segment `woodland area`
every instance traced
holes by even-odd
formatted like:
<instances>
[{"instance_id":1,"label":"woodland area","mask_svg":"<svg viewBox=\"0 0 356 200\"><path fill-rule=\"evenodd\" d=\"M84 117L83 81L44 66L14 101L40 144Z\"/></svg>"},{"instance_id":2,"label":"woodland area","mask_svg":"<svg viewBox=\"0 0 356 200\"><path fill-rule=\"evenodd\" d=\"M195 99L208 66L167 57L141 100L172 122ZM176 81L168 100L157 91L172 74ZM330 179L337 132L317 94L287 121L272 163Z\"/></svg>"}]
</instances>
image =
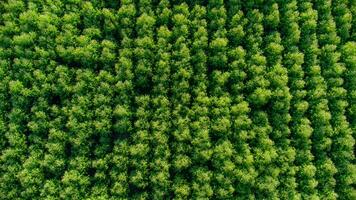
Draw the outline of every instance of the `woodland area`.
<instances>
[{"instance_id":1,"label":"woodland area","mask_svg":"<svg viewBox=\"0 0 356 200\"><path fill-rule=\"evenodd\" d=\"M0 199L8 200L27 199L109 200L124 199L142 200L187 199L206 200L210 199L237 200L259 199L356 200L355 138L356 134L356 0L105 0L0 0Z\"/></svg>"}]
</instances>

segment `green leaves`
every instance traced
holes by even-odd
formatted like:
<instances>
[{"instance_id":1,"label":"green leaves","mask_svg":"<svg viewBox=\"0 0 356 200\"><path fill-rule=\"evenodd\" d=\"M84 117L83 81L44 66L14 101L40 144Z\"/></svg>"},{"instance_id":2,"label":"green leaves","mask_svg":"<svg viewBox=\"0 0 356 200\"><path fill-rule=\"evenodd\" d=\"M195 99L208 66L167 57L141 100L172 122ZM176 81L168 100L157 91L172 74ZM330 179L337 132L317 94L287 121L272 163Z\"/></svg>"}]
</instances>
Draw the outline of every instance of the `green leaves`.
<instances>
[{"instance_id":1,"label":"green leaves","mask_svg":"<svg viewBox=\"0 0 356 200\"><path fill-rule=\"evenodd\" d=\"M318 1L302 0L271 1L255 0L244 1L236 0L183 1L161 0L86 1L78 0L59 1L53 0L39 1L9 0L0 3L0 197L4 199L224 199L355 199L355 178L354 153L356 122L356 85L355 6L347 0Z\"/></svg>"}]
</instances>

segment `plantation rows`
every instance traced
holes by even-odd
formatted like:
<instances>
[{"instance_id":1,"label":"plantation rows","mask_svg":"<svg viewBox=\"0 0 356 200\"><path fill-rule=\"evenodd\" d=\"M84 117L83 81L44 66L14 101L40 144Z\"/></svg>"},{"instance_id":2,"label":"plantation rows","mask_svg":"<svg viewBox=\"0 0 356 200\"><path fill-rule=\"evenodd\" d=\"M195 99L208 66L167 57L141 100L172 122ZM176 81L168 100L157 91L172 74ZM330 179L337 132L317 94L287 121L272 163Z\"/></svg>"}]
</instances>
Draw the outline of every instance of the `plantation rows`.
<instances>
[{"instance_id":1,"label":"plantation rows","mask_svg":"<svg viewBox=\"0 0 356 200\"><path fill-rule=\"evenodd\" d=\"M356 199L356 171L354 149L356 129L356 2L352 0L208 0L119 0L2 0L0 6L0 199L199 199Z\"/></svg>"}]
</instances>

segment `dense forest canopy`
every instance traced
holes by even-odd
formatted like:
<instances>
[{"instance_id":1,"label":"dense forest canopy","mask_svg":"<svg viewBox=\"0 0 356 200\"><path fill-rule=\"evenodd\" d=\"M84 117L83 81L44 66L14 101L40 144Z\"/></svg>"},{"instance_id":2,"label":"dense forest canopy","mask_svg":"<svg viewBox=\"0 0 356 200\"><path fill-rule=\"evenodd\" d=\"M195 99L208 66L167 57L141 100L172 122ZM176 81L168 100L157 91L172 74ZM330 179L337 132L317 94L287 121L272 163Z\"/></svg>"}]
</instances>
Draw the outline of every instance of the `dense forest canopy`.
<instances>
[{"instance_id":1,"label":"dense forest canopy","mask_svg":"<svg viewBox=\"0 0 356 200\"><path fill-rule=\"evenodd\" d=\"M336 199L349 200L356 199L356 172L354 148L356 133L356 2L352 0L100 0L1 0L0 8L0 199L8 200L25 199L86 199L95 200L118 199L242 199Z\"/></svg>"}]
</instances>

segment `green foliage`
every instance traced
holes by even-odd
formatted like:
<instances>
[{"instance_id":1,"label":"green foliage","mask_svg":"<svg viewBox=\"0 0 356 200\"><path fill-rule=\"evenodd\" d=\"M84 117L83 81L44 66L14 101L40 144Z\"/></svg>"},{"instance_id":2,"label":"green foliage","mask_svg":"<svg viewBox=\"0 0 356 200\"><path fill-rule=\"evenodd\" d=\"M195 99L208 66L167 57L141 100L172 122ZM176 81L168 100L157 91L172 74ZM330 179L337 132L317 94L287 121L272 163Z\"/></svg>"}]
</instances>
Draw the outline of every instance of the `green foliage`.
<instances>
[{"instance_id":1,"label":"green foliage","mask_svg":"<svg viewBox=\"0 0 356 200\"><path fill-rule=\"evenodd\" d=\"M193 0L124 0L120 1L90 0L3 0L0 4L0 199L86 199L90 200L125 199L298 199L356 199L356 172L354 147L356 134L356 4L349 0L227 0Z\"/></svg>"}]
</instances>

